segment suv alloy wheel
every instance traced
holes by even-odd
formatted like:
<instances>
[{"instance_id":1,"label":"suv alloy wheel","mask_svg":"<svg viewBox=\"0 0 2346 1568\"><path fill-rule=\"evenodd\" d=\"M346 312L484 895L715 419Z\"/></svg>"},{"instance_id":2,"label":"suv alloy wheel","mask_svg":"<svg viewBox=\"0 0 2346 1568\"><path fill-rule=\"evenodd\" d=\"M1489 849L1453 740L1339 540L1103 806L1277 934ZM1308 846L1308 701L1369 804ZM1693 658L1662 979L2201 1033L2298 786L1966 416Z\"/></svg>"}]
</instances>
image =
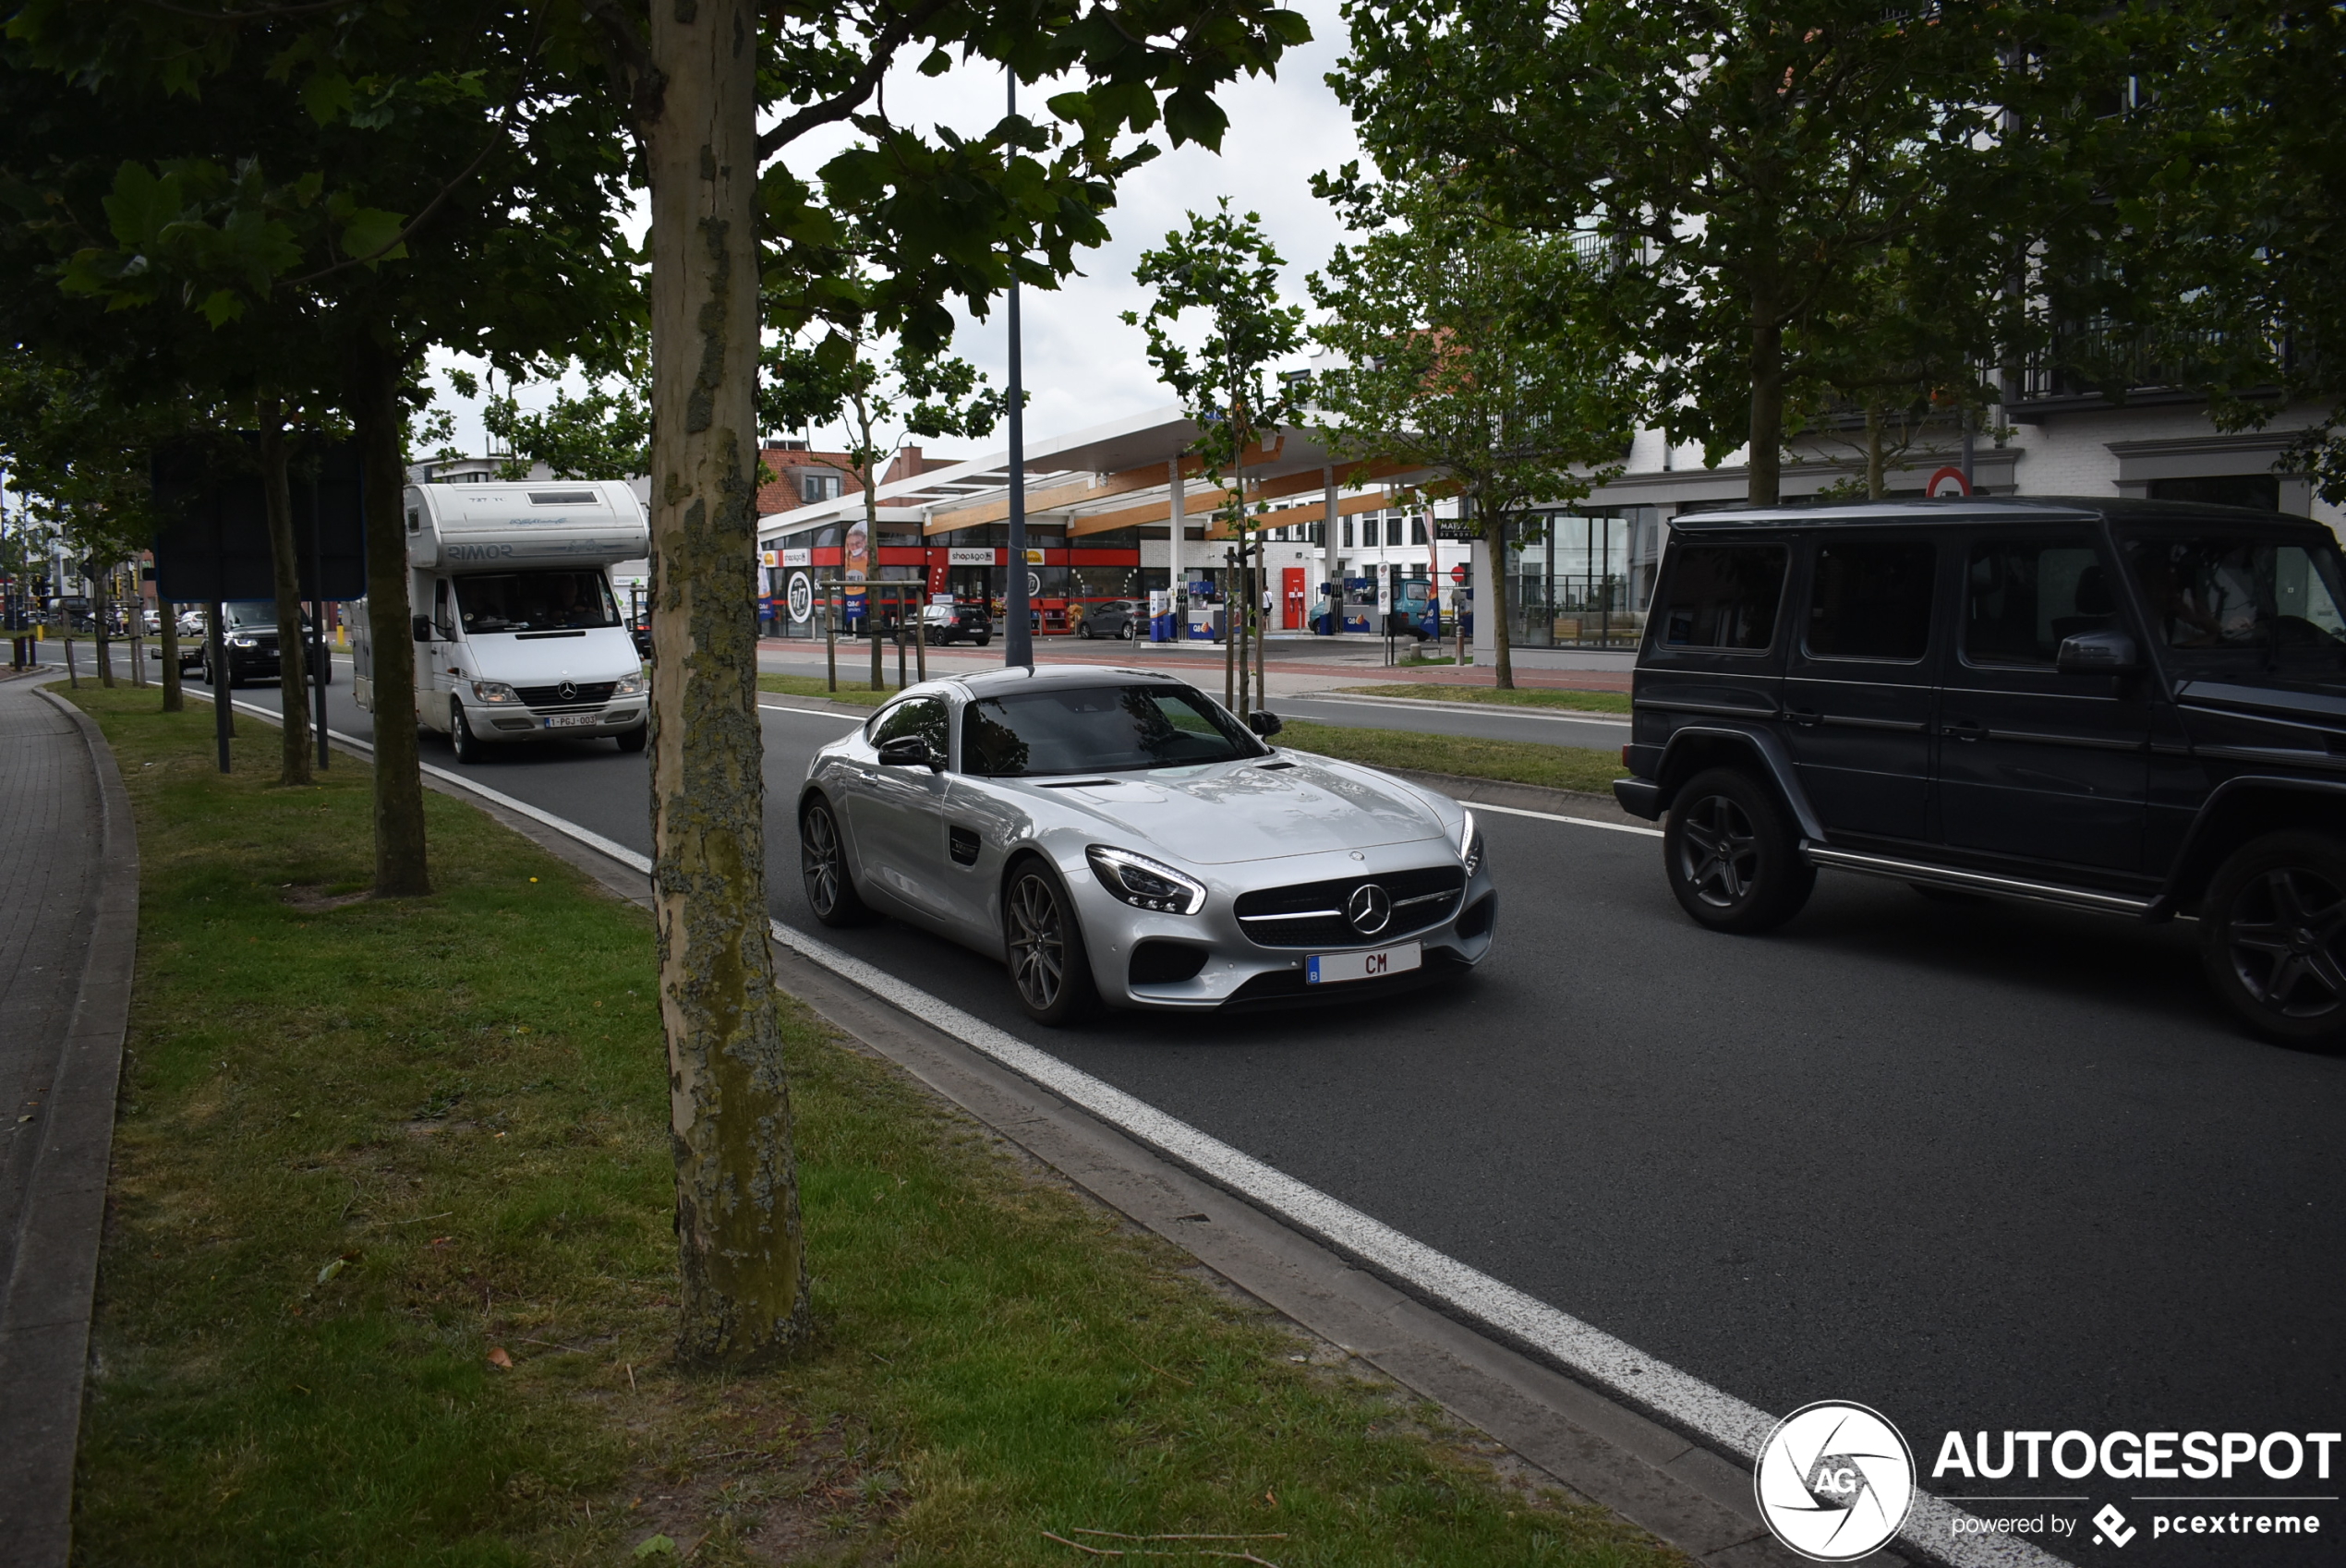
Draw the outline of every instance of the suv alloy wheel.
<instances>
[{"instance_id":1,"label":"suv alloy wheel","mask_svg":"<svg viewBox=\"0 0 2346 1568\"><path fill-rule=\"evenodd\" d=\"M1797 836L1772 788L1741 768L1719 767L1698 774L1675 793L1664 832L1664 860L1672 890L1688 915L1711 929L1739 934L1764 932L1782 924L1801 911L1814 887L1816 871L1800 854Z\"/></svg>"},{"instance_id":2,"label":"suv alloy wheel","mask_svg":"<svg viewBox=\"0 0 2346 1568\"><path fill-rule=\"evenodd\" d=\"M2346 845L2325 834L2300 831L2277 833L2252 841L2226 861L2210 883L2200 910L2199 938L2203 963L2211 983L2239 1016L2268 1039L2304 1046L2334 1047L2346 1043Z\"/></svg>"}]
</instances>

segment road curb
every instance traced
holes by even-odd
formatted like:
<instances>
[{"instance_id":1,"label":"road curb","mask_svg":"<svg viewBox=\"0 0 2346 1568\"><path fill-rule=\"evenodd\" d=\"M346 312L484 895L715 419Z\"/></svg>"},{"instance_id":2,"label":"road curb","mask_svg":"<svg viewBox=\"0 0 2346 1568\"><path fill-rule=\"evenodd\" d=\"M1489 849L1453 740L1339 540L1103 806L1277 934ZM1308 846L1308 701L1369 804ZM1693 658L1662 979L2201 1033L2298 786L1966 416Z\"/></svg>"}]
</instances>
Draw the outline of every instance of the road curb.
<instances>
[{"instance_id":1,"label":"road curb","mask_svg":"<svg viewBox=\"0 0 2346 1568\"><path fill-rule=\"evenodd\" d=\"M42 694L74 719L88 749L98 787L101 829L91 936L71 1019L60 1048L54 1085L41 1111L40 1140L6 1281L0 1294L0 1564L7 1568L57 1568L68 1560L72 1490L122 1061L137 956L139 870L135 826L118 767L98 725L77 706L45 689Z\"/></svg>"}]
</instances>

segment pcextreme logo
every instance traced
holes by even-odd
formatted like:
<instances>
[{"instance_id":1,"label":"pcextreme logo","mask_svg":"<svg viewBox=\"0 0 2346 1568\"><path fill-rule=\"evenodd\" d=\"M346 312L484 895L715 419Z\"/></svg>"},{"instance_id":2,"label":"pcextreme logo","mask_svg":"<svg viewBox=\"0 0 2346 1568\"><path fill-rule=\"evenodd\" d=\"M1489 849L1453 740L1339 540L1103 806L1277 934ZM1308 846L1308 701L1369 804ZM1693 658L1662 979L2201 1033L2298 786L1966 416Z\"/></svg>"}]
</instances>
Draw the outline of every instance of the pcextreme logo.
<instances>
[{"instance_id":1,"label":"pcextreme logo","mask_svg":"<svg viewBox=\"0 0 2346 1568\"><path fill-rule=\"evenodd\" d=\"M1760 1514L1779 1541L1800 1556L1820 1562L1843 1562L1863 1558L1893 1538L1904 1523L1915 1496L1916 1464L1904 1437L1885 1417L1864 1405L1825 1400L1797 1409L1776 1426L1764 1445L1754 1482Z\"/></svg>"}]
</instances>

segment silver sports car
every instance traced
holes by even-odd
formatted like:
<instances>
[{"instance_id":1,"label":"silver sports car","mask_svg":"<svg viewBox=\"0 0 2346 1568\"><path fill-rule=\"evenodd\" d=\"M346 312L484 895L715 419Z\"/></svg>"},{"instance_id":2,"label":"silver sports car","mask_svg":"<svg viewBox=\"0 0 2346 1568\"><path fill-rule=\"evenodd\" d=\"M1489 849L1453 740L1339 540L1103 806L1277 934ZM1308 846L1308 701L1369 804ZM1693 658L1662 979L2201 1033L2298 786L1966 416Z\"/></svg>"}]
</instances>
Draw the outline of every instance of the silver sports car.
<instances>
[{"instance_id":1,"label":"silver sports car","mask_svg":"<svg viewBox=\"0 0 2346 1568\"><path fill-rule=\"evenodd\" d=\"M841 926L885 911L1006 961L1024 1008L1043 1023L1070 1022L1098 1004L1183 1011L1344 994L1360 999L1471 968L1491 949L1497 899L1472 814L1450 798L1359 766L1265 745L1280 721L1261 711L1243 723L1188 684L1165 674L1102 667L1059 666L959 676L912 686L814 759L798 802L803 876L816 918Z\"/></svg>"}]
</instances>

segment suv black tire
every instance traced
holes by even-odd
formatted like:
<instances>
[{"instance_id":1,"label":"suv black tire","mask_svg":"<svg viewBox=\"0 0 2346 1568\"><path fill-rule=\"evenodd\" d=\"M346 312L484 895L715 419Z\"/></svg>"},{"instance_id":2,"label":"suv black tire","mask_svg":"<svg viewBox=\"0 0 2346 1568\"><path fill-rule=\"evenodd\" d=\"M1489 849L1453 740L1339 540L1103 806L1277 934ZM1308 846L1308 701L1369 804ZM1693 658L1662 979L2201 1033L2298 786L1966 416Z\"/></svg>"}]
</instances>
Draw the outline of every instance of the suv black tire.
<instances>
[{"instance_id":1,"label":"suv black tire","mask_svg":"<svg viewBox=\"0 0 2346 1568\"><path fill-rule=\"evenodd\" d=\"M1743 769L1720 766L1697 775L1676 791L1664 832L1665 870L1674 894L1690 917L1711 930L1749 935L1776 928L1799 912L1813 890L1817 870L1799 854L1798 836L1772 787Z\"/></svg>"},{"instance_id":2,"label":"suv black tire","mask_svg":"<svg viewBox=\"0 0 2346 1568\"><path fill-rule=\"evenodd\" d=\"M2346 1044L2346 843L2325 833L2291 830L2256 838L2234 853L2218 871L2203 898L2198 923L2202 963L2214 988L2243 1020L2268 1039L2303 1047L2334 1049Z\"/></svg>"},{"instance_id":3,"label":"suv black tire","mask_svg":"<svg viewBox=\"0 0 2346 1568\"><path fill-rule=\"evenodd\" d=\"M868 923L874 917L855 888L848 865L840 826L829 801L816 794L802 807L799 823L803 887L816 919L828 926L845 928Z\"/></svg>"},{"instance_id":4,"label":"suv black tire","mask_svg":"<svg viewBox=\"0 0 2346 1568\"><path fill-rule=\"evenodd\" d=\"M1042 859L1031 857L1012 867L1005 888L1003 916L1006 964L1022 1008L1038 1022L1054 1027L1081 1021L1096 1008L1098 997L1075 904L1054 871Z\"/></svg>"}]
</instances>

